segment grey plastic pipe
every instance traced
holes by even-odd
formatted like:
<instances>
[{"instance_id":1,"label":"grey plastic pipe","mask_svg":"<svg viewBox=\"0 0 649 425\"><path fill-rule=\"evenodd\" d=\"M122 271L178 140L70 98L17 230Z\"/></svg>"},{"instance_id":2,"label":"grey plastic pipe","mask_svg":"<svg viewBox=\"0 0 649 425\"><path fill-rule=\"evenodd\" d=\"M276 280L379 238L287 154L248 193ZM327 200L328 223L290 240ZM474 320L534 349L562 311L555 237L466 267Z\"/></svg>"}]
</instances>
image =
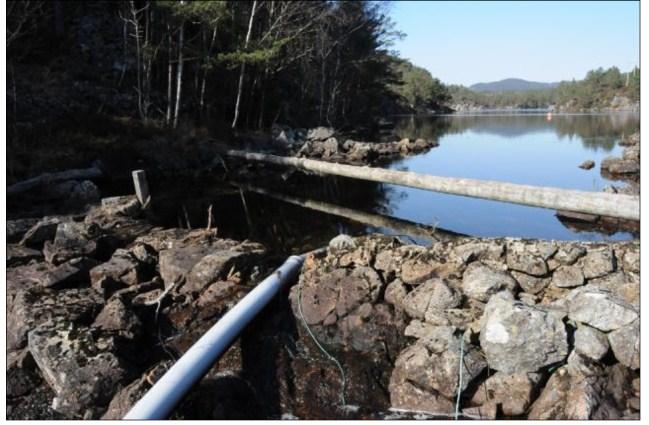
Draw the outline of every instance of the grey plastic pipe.
<instances>
[{"instance_id":1,"label":"grey plastic pipe","mask_svg":"<svg viewBox=\"0 0 649 425\"><path fill-rule=\"evenodd\" d=\"M249 322L264 308L283 286L297 274L304 260L304 256L291 256L276 270L259 284L228 312L187 351L133 407L124 418L128 420L150 420L167 418L179 402L185 395L208 371L216 361L227 349Z\"/></svg>"}]
</instances>

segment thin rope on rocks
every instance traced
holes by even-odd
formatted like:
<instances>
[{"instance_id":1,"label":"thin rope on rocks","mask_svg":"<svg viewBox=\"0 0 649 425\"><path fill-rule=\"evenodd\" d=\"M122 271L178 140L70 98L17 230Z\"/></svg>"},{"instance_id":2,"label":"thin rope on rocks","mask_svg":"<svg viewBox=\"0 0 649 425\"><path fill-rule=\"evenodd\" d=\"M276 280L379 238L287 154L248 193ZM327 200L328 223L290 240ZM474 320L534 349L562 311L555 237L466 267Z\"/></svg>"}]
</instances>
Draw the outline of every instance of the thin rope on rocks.
<instances>
[{"instance_id":1,"label":"thin rope on rocks","mask_svg":"<svg viewBox=\"0 0 649 425\"><path fill-rule=\"evenodd\" d=\"M455 420L458 420L460 403L460 400L462 392L463 378L462 374L463 370L464 352L464 333L461 338L460 344L459 367L459 374L457 395L455 409Z\"/></svg>"},{"instance_id":2,"label":"thin rope on rocks","mask_svg":"<svg viewBox=\"0 0 649 425\"><path fill-rule=\"evenodd\" d=\"M339 370L341 375L342 385L340 395L341 405L346 406L345 393L346 379L344 371L339 361L333 356L320 344L308 325L303 315L301 298L302 282L298 283L298 308L301 320L305 328L309 334L312 339L320 350L328 359L335 363Z\"/></svg>"}]
</instances>

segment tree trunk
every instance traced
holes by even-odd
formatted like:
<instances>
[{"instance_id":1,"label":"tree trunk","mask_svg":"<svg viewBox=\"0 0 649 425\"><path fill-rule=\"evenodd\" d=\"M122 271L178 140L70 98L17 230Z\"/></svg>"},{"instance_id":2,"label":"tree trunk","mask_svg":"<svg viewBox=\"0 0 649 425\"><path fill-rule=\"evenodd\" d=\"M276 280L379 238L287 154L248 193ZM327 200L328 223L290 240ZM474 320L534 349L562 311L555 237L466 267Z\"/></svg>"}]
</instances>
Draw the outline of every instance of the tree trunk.
<instances>
[{"instance_id":1,"label":"tree trunk","mask_svg":"<svg viewBox=\"0 0 649 425\"><path fill-rule=\"evenodd\" d=\"M634 220L639 220L639 196L591 192L515 184L505 182L434 176L416 173L361 166L355 166L294 157L285 157L234 150L230 150L225 153L230 156L242 158L251 161L258 161L293 167L322 174L329 174L364 180L397 185L438 192L558 210L562 210Z\"/></svg>"},{"instance_id":2,"label":"tree trunk","mask_svg":"<svg viewBox=\"0 0 649 425\"><path fill-rule=\"evenodd\" d=\"M236 128L239 116L241 98L242 92L245 73L246 64L245 62L241 65L241 69L238 84L237 94L236 98L234 116L232 124L232 129ZM247 33L244 45L244 48L247 48L249 43L250 38L257 4L257 0L254 0L252 6Z\"/></svg>"},{"instance_id":3,"label":"tree trunk","mask_svg":"<svg viewBox=\"0 0 649 425\"><path fill-rule=\"evenodd\" d=\"M179 42L178 47L178 56L176 92L174 119L173 120L173 128L177 128L181 100L182 86L183 60L184 29L184 21L180 26Z\"/></svg>"},{"instance_id":4,"label":"tree trunk","mask_svg":"<svg viewBox=\"0 0 649 425\"><path fill-rule=\"evenodd\" d=\"M168 62L168 70L167 93L167 99L166 122L167 127L171 124L172 118L173 91L173 75L172 52L172 39L171 30L169 24L167 26L169 55Z\"/></svg>"}]
</instances>

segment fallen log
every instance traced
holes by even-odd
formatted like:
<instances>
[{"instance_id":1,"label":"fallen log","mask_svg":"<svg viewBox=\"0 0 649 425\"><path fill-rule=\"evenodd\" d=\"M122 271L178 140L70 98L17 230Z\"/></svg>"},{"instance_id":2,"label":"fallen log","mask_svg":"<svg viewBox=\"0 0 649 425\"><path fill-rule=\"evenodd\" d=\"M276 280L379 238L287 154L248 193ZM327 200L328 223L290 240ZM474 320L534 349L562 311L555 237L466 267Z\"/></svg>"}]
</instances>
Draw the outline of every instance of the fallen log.
<instances>
[{"instance_id":1,"label":"fallen log","mask_svg":"<svg viewBox=\"0 0 649 425\"><path fill-rule=\"evenodd\" d=\"M639 196L602 193L525 185L494 181L426 175L418 173L332 163L303 158L285 157L259 153L254 153L237 150L227 150L227 155L253 161L257 161L292 167L323 174L329 174L358 179L398 185L437 192L445 193L558 210L562 210L615 217L639 221Z\"/></svg>"},{"instance_id":2,"label":"fallen log","mask_svg":"<svg viewBox=\"0 0 649 425\"><path fill-rule=\"evenodd\" d=\"M100 169L92 166L91 168L66 170L61 172L51 173L45 173L33 178L22 181L7 187L7 195L15 195L26 191L38 186L55 182L69 180L86 180L101 177L102 173Z\"/></svg>"},{"instance_id":3,"label":"fallen log","mask_svg":"<svg viewBox=\"0 0 649 425\"><path fill-rule=\"evenodd\" d=\"M454 240L464 235L450 231L405 220L383 215L370 213L315 200L303 199L282 194L250 185L234 183L245 191L253 192L279 200L287 203L341 217L366 225L379 228L387 228L391 229L397 233L425 239L432 241L447 241Z\"/></svg>"}]
</instances>

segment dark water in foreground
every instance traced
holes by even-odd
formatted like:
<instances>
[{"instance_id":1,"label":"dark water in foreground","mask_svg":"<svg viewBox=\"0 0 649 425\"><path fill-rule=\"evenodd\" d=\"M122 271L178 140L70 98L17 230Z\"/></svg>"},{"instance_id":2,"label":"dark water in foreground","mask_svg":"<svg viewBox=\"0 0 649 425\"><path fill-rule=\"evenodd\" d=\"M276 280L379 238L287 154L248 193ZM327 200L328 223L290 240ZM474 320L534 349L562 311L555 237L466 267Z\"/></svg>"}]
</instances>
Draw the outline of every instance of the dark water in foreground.
<instances>
[{"instance_id":1,"label":"dark water in foreground","mask_svg":"<svg viewBox=\"0 0 649 425\"><path fill-rule=\"evenodd\" d=\"M408 240L420 243L431 242L407 232L411 224L399 222L394 229L380 224L363 224L349 218L350 211L357 216L384 215L473 236L494 237L505 236L565 240L621 240L633 238L633 234L622 232L608 235L595 232L570 230L556 218L555 211L429 192L419 190L335 177L322 177L279 169L272 179L251 174L246 183L289 199L280 199L245 188L241 190L219 176L196 180L150 181L158 224L186 227L185 208L192 228L206 226L208 205L213 205L214 224L218 227L220 236L260 241L279 256L292 252L302 252L320 247L341 232L357 235L373 232L406 235ZM549 122L545 114L494 115L485 114L400 119L395 130L398 136L437 138L441 145L424 154L401 160L385 166L434 175L496 180L525 184L594 191L599 191L609 184L624 185L602 178L599 169L600 161L607 156L622 154L618 142L623 134L630 134L638 129L638 115L555 115ZM595 160L597 167L587 171L577 167L587 159ZM118 191L126 193L132 192L132 185L128 182Z\"/></svg>"}]
</instances>

